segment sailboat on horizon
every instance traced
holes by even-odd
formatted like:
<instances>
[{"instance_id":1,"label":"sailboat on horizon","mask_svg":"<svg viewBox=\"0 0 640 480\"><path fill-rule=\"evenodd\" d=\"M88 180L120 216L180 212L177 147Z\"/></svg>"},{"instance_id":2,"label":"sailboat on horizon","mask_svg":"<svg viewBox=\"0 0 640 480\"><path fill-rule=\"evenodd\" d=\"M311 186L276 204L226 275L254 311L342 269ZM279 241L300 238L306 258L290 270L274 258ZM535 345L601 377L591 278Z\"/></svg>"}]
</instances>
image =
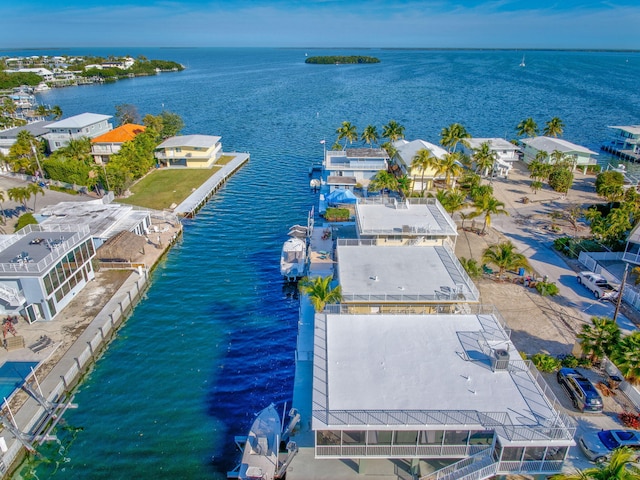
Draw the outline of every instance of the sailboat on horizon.
<instances>
[{"instance_id":1,"label":"sailboat on horizon","mask_svg":"<svg viewBox=\"0 0 640 480\"><path fill-rule=\"evenodd\" d=\"M525 59L525 55L523 55L522 59L519 65L520 67L524 67L526 66Z\"/></svg>"}]
</instances>

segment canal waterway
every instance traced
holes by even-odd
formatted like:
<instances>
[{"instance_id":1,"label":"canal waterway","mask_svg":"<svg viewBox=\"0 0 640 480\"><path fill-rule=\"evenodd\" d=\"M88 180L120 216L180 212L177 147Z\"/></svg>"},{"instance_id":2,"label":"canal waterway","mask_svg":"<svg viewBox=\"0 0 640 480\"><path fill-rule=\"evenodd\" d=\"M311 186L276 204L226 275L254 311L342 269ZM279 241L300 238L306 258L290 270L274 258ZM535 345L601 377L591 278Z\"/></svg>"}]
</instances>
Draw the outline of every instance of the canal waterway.
<instances>
[{"instance_id":1,"label":"canal waterway","mask_svg":"<svg viewBox=\"0 0 640 480\"><path fill-rule=\"evenodd\" d=\"M262 49L80 49L48 51L6 52L11 55L60 54L135 55L179 61L187 67L185 71L124 80L111 84L54 89L37 97L44 105L60 105L66 116L87 112L114 114L116 104L133 104L141 115L169 110L183 116L186 133L220 135L225 151L250 151L251 159L192 220L185 220L184 236L155 271L151 287L104 356L79 388L75 400L79 408L64 415L69 428L59 432L60 442L43 448L44 458L34 460L20 472L23 477L112 479L223 478L237 458L232 435L245 433L255 412L272 402L291 401L298 314L296 297L284 288L279 273L279 252L290 225L303 223L316 198L309 188L308 167L322 158L324 138L329 146L336 140L335 129L346 119L361 131L370 123L380 131L391 118L405 126L407 140L420 138L437 144L441 128L460 121L474 137L514 137L517 123L532 116L541 128L555 115L566 123L564 138L595 150L611 136L607 125L640 124L640 53L535 51L526 52L527 66L519 67L522 51L340 50ZM369 65L305 65L305 54L364 54L379 57L382 63Z\"/></svg>"}]
</instances>

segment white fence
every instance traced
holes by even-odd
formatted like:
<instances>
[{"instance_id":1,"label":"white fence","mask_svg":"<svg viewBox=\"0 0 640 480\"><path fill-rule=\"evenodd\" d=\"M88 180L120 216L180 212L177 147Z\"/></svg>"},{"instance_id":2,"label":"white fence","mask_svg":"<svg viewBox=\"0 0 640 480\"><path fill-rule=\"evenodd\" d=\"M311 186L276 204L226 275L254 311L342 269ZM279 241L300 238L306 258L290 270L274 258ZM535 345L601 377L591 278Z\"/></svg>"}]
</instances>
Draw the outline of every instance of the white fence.
<instances>
[{"instance_id":1,"label":"white fence","mask_svg":"<svg viewBox=\"0 0 640 480\"><path fill-rule=\"evenodd\" d=\"M623 391L636 408L640 409L640 391L635 387L625 380L624 380L619 384L619 389ZM611 376L617 376L621 378L625 378L620 371L608 358L603 358L602 365L607 374Z\"/></svg>"}]
</instances>

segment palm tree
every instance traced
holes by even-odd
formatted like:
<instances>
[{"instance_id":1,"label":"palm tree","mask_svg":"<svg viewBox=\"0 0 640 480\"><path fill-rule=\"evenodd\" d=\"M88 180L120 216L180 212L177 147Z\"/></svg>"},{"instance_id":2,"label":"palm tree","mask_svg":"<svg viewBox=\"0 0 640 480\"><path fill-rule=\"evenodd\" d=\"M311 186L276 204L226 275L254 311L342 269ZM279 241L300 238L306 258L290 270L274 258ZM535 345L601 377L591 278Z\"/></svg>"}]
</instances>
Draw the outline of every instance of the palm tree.
<instances>
[{"instance_id":1,"label":"palm tree","mask_svg":"<svg viewBox=\"0 0 640 480\"><path fill-rule=\"evenodd\" d=\"M564 122L558 117L554 117L549 121L547 122L545 127L543 131L543 135L557 137L562 136L564 127Z\"/></svg>"},{"instance_id":2,"label":"palm tree","mask_svg":"<svg viewBox=\"0 0 640 480\"><path fill-rule=\"evenodd\" d=\"M635 332L624 337L613 349L610 355L612 360L619 369L625 378L631 383L636 385L640 384L640 332Z\"/></svg>"},{"instance_id":3,"label":"palm tree","mask_svg":"<svg viewBox=\"0 0 640 480\"><path fill-rule=\"evenodd\" d=\"M384 170L380 170L376 175L371 181L368 188L371 191L381 191L385 189L392 191L397 191L399 188L398 179L392 174Z\"/></svg>"},{"instance_id":4,"label":"palm tree","mask_svg":"<svg viewBox=\"0 0 640 480\"><path fill-rule=\"evenodd\" d=\"M528 259L522 254L515 251L516 247L509 241L508 241L493 245L484 250L482 256L482 261L485 263L491 263L495 265L499 268L499 275L501 275L507 270L513 270L520 267L529 268Z\"/></svg>"},{"instance_id":5,"label":"palm tree","mask_svg":"<svg viewBox=\"0 0 640 480\"><path fill-rule=\"evenodd\" d=\"M581 471L577 469L574 473L558 474L550 477L550 480L631 480L640 478L640 469L634 465L636 458L636 454L630 447L621 447L614 450L609 460L593 467L588 468Z\"/></svg>"},{"instance_id":6,"label":"palm tree","mask_svg":"<svg viewBox=\"0 0 640 480\"><path fill-rule=\"evenodd\" d=\"M35 212L36 210L36 203L37 195L41 193L44 197L44 191L42 187L37 183L30 183L26 188L28 192L30 198L32 194L34 199L33 211Z\"/></svg>"},{"instance_id":7,"label":"palm tree","mask_svg":"<svg viewBox=\"0 0 640 480\"><path fill-rule=\"evenodd\" d=\"M63 114L62 109L57 105L56 105L51 108L49 113L52 115L54 120L57 120L61 118Z\"/></svg>"},{"instance_id":8,"label":"palm tree","mask_svg":"<svg viewBox=\"0 0 640 480\"><path fill-rule=\"evenodd\" d=\"M424 179L426 171L433 168L438 168L439 164L439 159L433 155L431 151L425 148L418 150L412 160L411 167L412 169L416 168L421 170L421 192L424 197L425 186Z\"/></svg>"},{"instance_id":9,"label":"palm tree","mask_svg":"<svg viewBox=\"0 0 640 480\"><path fill-rule=\"evenodd\" d=\"M343 149L346 149L347 142L352 143L358 140L358 136L356 127L347 121L343 121L340 127L335 131L338 135L337 144L340 140L345 139L345 143Z\"/></svg>"},{"instance_id":10,"label":"palm tree","mask_svg":"<svg viewBox=\"0 0 640 480\"><path fill-rule=\"evenodd\" d=\"M444 196L441 201L438 197L438 199L447 212L452 216L458 211L462 209L467 205L466 198L466 194L458 189L453 189L451 190L446 190Z\"/></svg>"},{"instance_id":11,"label":"palm tree","mask_svg":"<svg viewBox=\"0 0 640 480\"><path fill-rule=\"evenodd\" d=\"M521 136L535 137L538 133L538 128L537 123L532 119L534 118L529 117L518 124L516 128L517 134Z\"/></svg>"},{"instance_id":12,"label":"palm tree","mask_svg":"<svg viewBox=\"0 0 640 480\"><path fill-rule=\"evenodd\" d=\"M456 187L455 186L455 179L462 173L463 169L458 160L458 155L455 153L447 153L443 158L439 160L438 165L438 173L445 173L445 183L452 188Z\"/></svg>"},{"instance_id":13,"label":"palm tree","mask_svg":"<svg viewBox=\"0 0 640 480\"><path fill-rule=\"evenodd\" d=\"M588 355L592 363L596 362L613 351L614 346L619 343L621 335L620 329L616 322L609 318L605 317L592 317L592 325L582 325L582 331L576 336L580 341L581 347L584 353Z\"/></svg>"},{"instance_id":14,"label":"palm tree","mask_svg":"<svg viewBox=\"0 0 640 480\"><path fill-rule=\"evenodd\" d=\"M339 303L342 299L341 288L338 284L335 288L331 288L332 276L323 277L319 276L312 279L305 277L299 283L299 288L302 293L307 294L316 312L320 312L324 310L326 304Z\"/></svg>"},{"instance_id":15,"label":"palm tree","mask_svg":"<svg viewBox=\"0 0 640 480\"><path fill-rule=\"evenodd\" d=\"M6 192L4 190L0 190L0 213L2 217L3 223L5 226L6 224L6 216L5 211L3 205L7 198L6 196Z\"/></svg>"},{"instance_id":16,"label":"palm tree","mask_svg":"<svg viewBox=\"0 0 640 480\"><path fill-rule=\"evenodd\" d=\"M494 197L490 195L484 195L475 199L474 204L475 210L472 215L476 217L484 214L484 222L482 234L486 233L486 228L491 225L491 215L510 215L504 208L505 204Z\"/></svg>"},{"instance_id":17,"label":"palm tree","mask_svg":"<svg viewBox=\"0 0 640 480\"><path fill-rule=\"evenodd\" d=\"M28 187L13 187L7 191L8 196L10 200L14 201L14 202L22 204L26 212L27 208L26 203L29 199L31 195L27 188Z\"/></svg>"},{"instance_id":18,"label":"palm tree","mask_svg":"<svg viewBox=\"0 0 640 480\"><path fill-rule=\"evenodd\" d=\"M470 146L468 140L471 136L463 125L459 123L454 123L447 127L443 128L440 135L441 136L440 143L447 148L450 153L456 151L457 144L460 143L469 148Z\"/></svg>"},{"instance_id":19,"label":"palm tree","mask_svg":"<svg viewBox=\"0 0 640 480\"><path fill-rule=\"evenodd\" d=\"M404 138L405 127L399 124L394 120L390 120L387 125L383 126L382 137L388 139L392 143L400 139Z\"/></svg>"},{"instance_id":20,"label":"palm tree","mask_svg":"<svg viewBox=\"0 0 640 480\"><path fill-rule=\"evenodd\" d=\"M479 173L485 177L490 170L493 174L493 169L497 156L496 152L492 150L489 142L483 142L480 147L474 150L473 159L475 160L476 168L476 173Z\"/></svg>"},{"instance_id":21,"label":"palm tree","mask_svg":"<svg viewBox=\"0 0 640 480\"><path fill-rule=\"evenodd\" d=\"M411 190L411 184L412 184L411 180L407 175L403 175L403 176L397 178L398 189L402 196L406 198L409 194Z\"/></svg>"},{"instance_id":22,"label":"palm tree","mask_svg":"<svg viewBox=\"0 0 640 480\"><path fill-rule=\"evenodd\" d=\"M360 139L369 145L372 146L373 143L377 143L379 139L379 135L375 126L373 125L369 125L365 127Z\"/></svg>"},{"instance_id":23,"label":"palm tree","mask_svg":"<svg viewBox=\"0 0 640 480\"><path fill-rule=\"evenodd\" d=\"M398 151L393 145L391 142L386 142L381 145L382 149L386 151L389 157L393 162L395 157Z\"/></svg>"},{"instance_id":24,"label":"palm tree","mask_svg":"<svg viewBox=\"0 0 640 480\"><path fill-rule=\"evenodd\" d=\"M36 115L37 115L44 118L48 116L49 114L49 110L43 105L38 105L35 110Z\"/></svg>"}]
</instances>

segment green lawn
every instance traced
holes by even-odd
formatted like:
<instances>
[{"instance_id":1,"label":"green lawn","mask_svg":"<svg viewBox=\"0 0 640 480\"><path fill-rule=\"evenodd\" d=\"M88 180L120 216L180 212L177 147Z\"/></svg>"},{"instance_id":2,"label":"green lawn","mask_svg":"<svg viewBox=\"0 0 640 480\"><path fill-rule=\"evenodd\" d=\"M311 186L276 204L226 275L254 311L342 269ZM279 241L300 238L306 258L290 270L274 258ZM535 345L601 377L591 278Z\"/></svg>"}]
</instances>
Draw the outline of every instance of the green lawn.
<instances>
[{"instance_id":1,"label":"green lawn","mask_svg":"<svg viewBox=\"0 0 640 480\"><path fill-rule=\"evenodd\" d=\"M117 199L118 202L159 210L168 208L173 204L179 204L216 172L221 168L215 166L210 169L156 169L130 188L132 195L127 198Z\"/></svg>"}]
</instances>

